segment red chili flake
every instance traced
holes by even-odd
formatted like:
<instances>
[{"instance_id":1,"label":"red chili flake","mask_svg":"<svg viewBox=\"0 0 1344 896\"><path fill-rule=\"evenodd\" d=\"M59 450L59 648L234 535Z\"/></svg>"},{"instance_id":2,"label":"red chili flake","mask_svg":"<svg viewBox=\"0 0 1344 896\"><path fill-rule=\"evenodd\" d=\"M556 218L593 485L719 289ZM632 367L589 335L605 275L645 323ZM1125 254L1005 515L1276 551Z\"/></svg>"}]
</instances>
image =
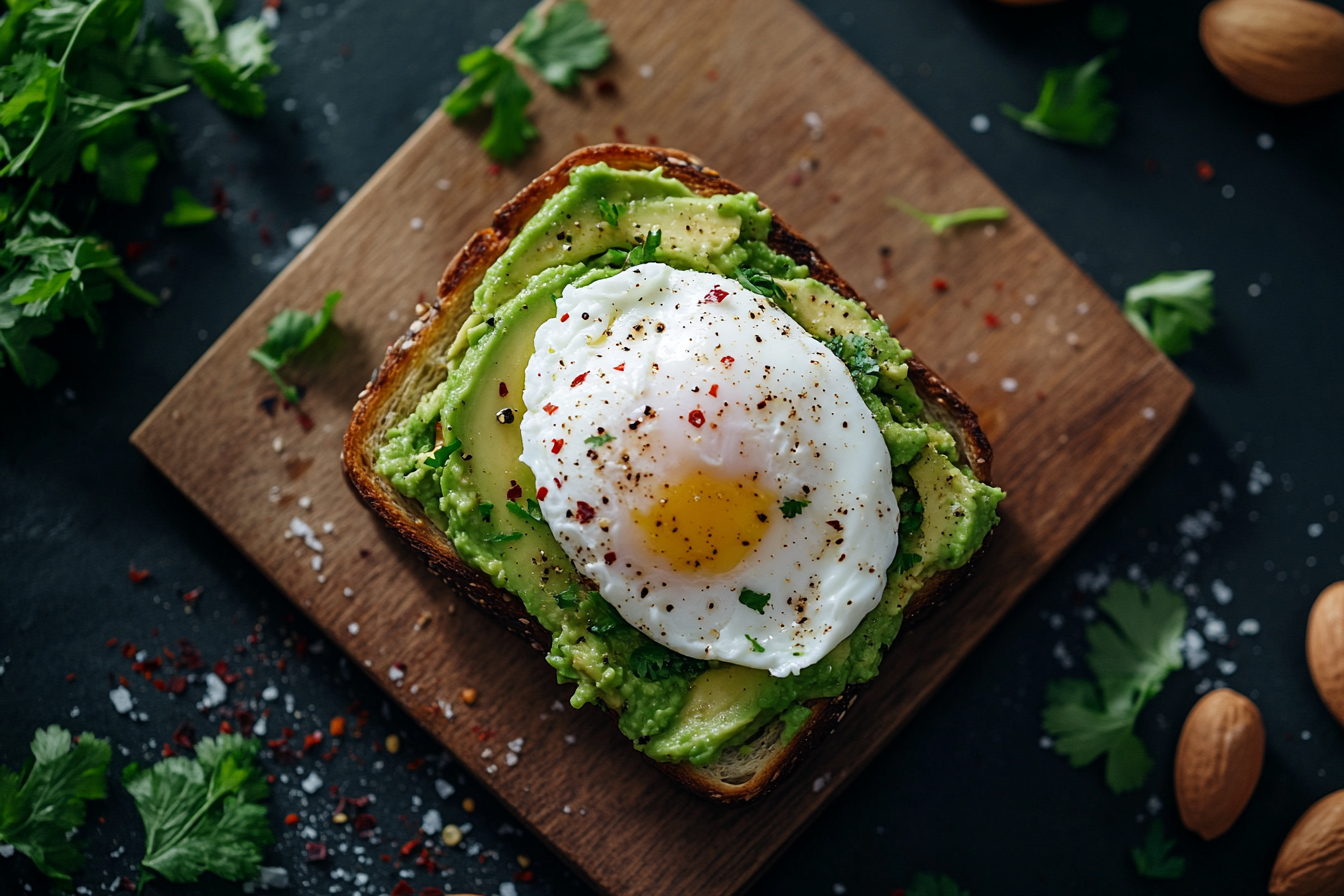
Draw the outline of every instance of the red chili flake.
<instances>
[{"instance_id":1,"label":"red chili flake","mask_svg":"<svg viewBox=\"0 0 1344 896\"><path fill-rule=\"evenodd\" d=\"M518 500L522 495L522 488L515 480L511 480L511 487L507 492L505 497L509 500Z\"/></svg>"},{"instance_id":2,"label":"red chili flake","mask_svg":"<svg viewBox=\"0 0 1344 896\"><path fill-rule=\"evenodd\" d=\"M219 729L219 733L224 734L233 734L233 726L226 720L220 722Z\"/></svg>"},{"instance_id":3,"label":"red chili flake","mask_svg":"<svg viewBox=\"0 0 1344 896\"><path fill-rule=\"evenodd\" d=\"M802 184L803 177L801 171L794 170L787 178L789 184L796 187Z\"/></svg>"},{"instance_id":4,"label":"red chili flake","mask_svg":"<svg viewBox=\"0 0 1344 896\"><path fill-rule=\"evenodd\" d=\"M304 412L300 411L297 415L297 419L301 426L306 431L311 431L314 427L314 421Z\"/></svg>"},{"instance_id":5,"label":"red chili flake","mask_svg":"<svg viewBox=\"0 0 1344 896\"><path fill-rule=\"evenodd\" d=\"M161 753L162 757L165 758L171 757L176 755L175 751L168 744L164 744L162 748Z\"/></svg>"},{"instance_id":6,"label":"red chili flake","mask_svg":"<svg viewBox=\"0 0 1344 896\"><path fill-rule=\"evenodd\" d=\"M119 675L117 677L120 685L123 687L129 688L129 681L125 676Z\"/></svg>"},{"instance_id":7,"label":"red chili flake","mask_svg":"<svg viewBox=\"0 0 1344 896\"><path fill-rule=\"evenodd\" d=\"M66 682L71 682L75 681L76 677L75 673L68 673L65 677Z\"/></svg>"},{"instance_id":8,"label":"red chili flake","mask_svg":"<svg viewBox=\"0 0 1344 896\"><path fill-rule=\"evenodd\" d=\"M1002 290L1006 283L1002 280L996 280L993 285L996 290Z\"/></svg>"},{"instance_id":9,"label":"red chili flake","mask_svg":"<svg viewBox=\"0 0 1344 896\"><path fill-rule=\"evenodd\" d=\"M282 737L281 738L271 739L266 742L268 747L272 749L278 749L287 745L286 738Z\"/></svg>"},{"instance_id":10,"label":"red chili flake","mask_svg":"<svg viewBox=\"0 0 1344 896\"><path fill-rule=\"evenodd\" d=\"M624 126L618 124L614 126L614 133L618 142L626 142L627 138L627 134Z\"/></svg>"},{"instance_id":11,"label":"red chili flake","mask_svg":"<svg viewBox=\"0 0 1344 896\"><path fill-rule=\"evenodd\" d=\"M833 192L828 195L828 200L833 204L841 202L841 195L837 192Z\"/></svg>"},{"instance_id":12,"label":"red chili flake","mask_svg":"<svg viewBox=\"0 0 1344 896\"><path fill-rule=\"evenodd\" d=\"M991 312L984 315L984 321L987 327L992 329L997 328L1001 325L1001 321L996 314Z\"/></svg>"},{"instance_id":13,"label":"red chili flake","mask_svg":"<svg viewBox=\"0 0 1344 896\"><path fill-rule=\"evenodd\" d=\"M625 364L623 361L621 364L616 366L614 370L623 372L625 369Z\"/></svg>"},{"instance_id":14,"label":"red chili flake","mask_svg":"<svg viewBox=\"0 0 1344 896\"><path fill-rule=\"evenodd\" d=\"M262 243L266 246L271 246L273 243L273 236L268 226L261 226L258 230L258 235Z\"/></svg>"},{"instance_id":15,"label":"red chili flake","mask_svg":"<svg viewBox=\"0 0 1344 896\"><path fill-rule=\"evenodd\" d=\"M837 520L828 520L827 524L837 531L842 530L842 524Z\"/></svg>"},{"instance_id":16,"label":"red chili flake","mask_svg":"<svg viewBox=\"0 0 1344 896\"><path fill-rule=\"evenodd\" d=\"M711 69L706 72L706 77L710 82L716 81L720 78L717 69Z\"/></svg>"},{"instance_id":17,"label":"red chili flake","mask_svg":"<svg viewBox=\"0 0 1344 896\"><path fill-rule=\"evenodd\" d=\"M416 890L404 880L399 880L392 890L390 896L415 896Z\"/></svg>"},{"instance_id":18,"label":"red chili flake","mask_svg":"<svg viewBox=\"0 0 1344 896\"><path fill-rule=\"evenodd\" d=\"M604 78L597 81L595 86L598 96L608 97L615 96L617 92L617 86L614 80L608 78Z\"/></svg>"},{"instance_id":19,"label":"red chili flake","mask_svg":"<svg viewBox=\"0 0 1344 896\"><path fill-rule=\"evenodd\" d=\"M559 479L553 477L553 481L555 484L557 491L562 489L561 483Z\"/></svg>"},{"instance_id":20,"label":"red chili flake","mask_svg":"<svg viewBox=\"0 0 1344 896\"><path fill-rule=\"evenodd\" d=\"M166 692L168 688L166 683L160 679L155 679L153 682L155 689L161 692ZM74 676L72 676L67 680L72 680Z\"/></svg>"},{"instance_id":21,"label":"red chili flake","mask_svg":"<svg viewBox=\"0 0 1344 896\"><path fill-rule=\"evenodd\" d=\"M105 647L110 649L118 644L119 639L113 637L108 639L105 643Z\"/></svg>"},{"instance_id":22,"label":"red chili flake","mask_svg":"<svg viewBox=\"0 0 1344 896\"><path fill-rule=\"evenodd\" d=\"M325 843L317 842L307 842L305 845L305 857L308 862L316 862L325 861L328 857L328 849Z\"/></svg>"},{"instance_id":23,"label":"red chili flake","mask_svg":"<svg viewBox=\"0 0 1344 896\"><path fill-rule=\"evenodd\" d=\"M420 845L420 841L417 839L413 839L402 845L399 851L401 856L406 857Z\"/></svg>"},{"instance_id":24,"label":"red chili flake","mask_svg":"<svg viewBox=\"0 0 1344 896\"><path fill-rule=\"evenodd\" d=\"M151 247L151 243L147 241L132 241L127 244L125 253L127 261L133 263L138 262Z\"/></svg>"},{"instance_id":25,"label":"red chili flake","mask_svg":"<svg viewBox=\"0 0 1344 896\"><path fill-rule=\"evenodd\" d=\"M183 594L183 600L187 603L192 603L203 594L203 587L198 587Z\"/></svg>"},{"instance_id":26,"label":"red chili flake","mask_svg":"<svg viewBox=\"0 0 1344 896\"><path fill-rule=\"evenodd\" d=\"M565 313L560 317L560 322L566 322L570 317L569 313Z\"/></svg>"},{"instance_id":27,"label":"red chili flake","mask_svg":"<svg viewBox=\"0 0 1344 896\"><path fill-rule=\"evenodd\" d=\"M424 757L420 757L408 762L406 766L407 770L412 771L418 770L425 765Z\"/></svg>"},{"instance_id":28,"label":"red chili flake","mask_svg":"<svg viewBox=\"0 0 1344 896\"><path fill-rule=\"evenodd\" d=\"M264 8L279 10L281 6L281 0L265 0L264 5L263 3Z\"/></svg>"},{"instance_id":29,"label":"red chili flake","mask_svg":"<svg viewBox=\"0 0 1344 896\"><path fill-rule=\"evenodd\" d=\"M339 715L332 718L329 725L330 734L334 737L338 737L344 735L346 726L346 721L344 716Z\"/></svg>"},{"instance_id":30,"label":"red chili flake","mask_svg":"<svg viewBox=\"0 0 1344 896\"><path fill-rule=\"evenodd\" d=\"M609 566L614 564L617 558L615 552L607 552L604 556L604 560L605 564Z\"/></svg>"},{"instance_id":31,"label":"red chili flake","mask_svg":"<svg viewBox=\"0 0 1344 896\"><path fill-rule=\"evenodd\" d=\"M303 750L306 751L321 743L323 739L323 735L321 731L316 731L304 737Z\"/></svg>"},{"instance_id":32,"label":"red chili flake","mask_svg":"<svg viewBox=\"0 0 1344 896\"><path fill-rule=\"evenodd\" d=\"M544 486L538 488L537 497L539 501L544 500L548 494L548 488Z\"/></svg>"},{"instance_id":33,"label":"red chili flake","mask_svg":"<svg viewBox=\"0 0 1344 896\"><path fill-rule=\"evenodd\" d=\"M581 524L590 522L595 516L595 509L590 505L582 500L577 503L576 517Z\"/></svg>"},{"instance_id":34,"label":"red chili flake","mask_svg":"<svg viewBox=\"0 0 1344 896\"><path fill-rule=\"evenodd\" d=\"M284 823L288 826L296 825L299 821L299 816L295 813L290 813L284 818Z\"/></svg>"},{"instance_id":35,"label":"red chili flake","mask_svg":"<svg viewBox=\"0 0 1344 896\"><path fill-rule=\"evenodd\" d=\"M521 870L514 873L513 878L515 881L529 883L534 880L534 873L530 870Z\"/></svg>"},{"instance_id":36,"label":"red chili flake","mask_svg":"<svg viewBox=\"0 0 1344 896\"><path fill-rule=\"evenodd\" d=\"M717 397L718 393L718 384L715 384L710 387L709 392L710 397Z\"/></svg>"},{"instance_id":37,"label":"red chili flake","mask_svg":"<svg viewBox=\"0 0 1344 896\"><path fill-rule=\"evenodd\" d=\"M232 685L239 681L241 676L236 673L229 672L226 662L221 659L215 663L213 670L216 675L227 685Z\"/></svg>"},{"instance_id":38,"label":"red chili flake","mask_svg":"<svg viewBox=\"0 0 1344 896\"><path fill-rule=\"evenodd\" d=\"M939 291L945 291L950 287L946 279L942 277L935 277L932 281L932 289Z\"/></svg>"},{"instance_id":39,"label":"red chili flake","mask_svg":"<svg viewBox=\"0 0 1344 896\"><path fill-rule=\"evenodd\" d=\"M379 857L383 862L387 863L391 861L391 857L387 854L383 854Z\"/></svg>"},{"instance_id":40,"label":"red chili flake","mask_svg":"<svg viewBox=\"0 0 1344 896\"><path fill-rule=\"evenodd\" d=\"M496 177L500 175L502 171L502 166L497 163L491 163L487 168L487 172L490 177Z\"/></svg>"},{"instance_id":41,"label":"red chili flake","mask_svg":"<svg viewBox=\"0 0 1344 896\"><path fill-rule=\"evenodd\" d=\"M720 303L726 298L728 294L718 286L716 285L707 293L701 303L709 303L711 302Z\"/></svg>"},{"instance_id":42,"label":"red chili flake","mask_svg":"<svg viewBox=\"0 0 1344 896\"><path fill-rule=\"evenodd\" d=\"M187 638L179 639L179 650L180 658L179 667L185 665L188 669L197 670L204 667L204 662L200 652Z\"/></svg>"},{"instance_id":43,"label":"red chili flake","mask_svg":"<svg viewBox=\"0 0 1344 896\"><path fill-rule=\"evenodd\" d=\"M687 419L690 424L695 427L698 428L702 427L705 422L705 414L698 408L691 411L688 415Z\"/></svg>"},{"instance_id":44,"label":"red chili flake","mask_svg":"<svg viewBox=\"0 0 1344 896\"><path fill-rule=\"evenodd\" d=\"M196 733L193 725L188 721L184 720L177 728L171 736L172 741L182 747L188 749L193 748L196 741Z\"/></svg>"},{"instance_id":45,"label":"red chili flake","mask_svg":"<svg viewBox=\"0 0 1344 896\"><path fill-rule=\"evenodd\" d=\"M1196 173L1200 180L1207 182L1212 180L1215 176L1215 170L1211 164L1204 160L1200 160L1196 165Z\"/></svg>"},{"instance_id":46,"label":"red chili flake","mask_svg":"<svg viewBox=\"0 0 1344 896\"><path fill-rule=\"evenodd\" d=\"M137 650L136 645L132 642L127 642L122 645L121 653L124 658L131 658L136 654Z\"/></svg>"},{"instance_id":47,"label":"red chili flake","mask_svg":"<svg viewBox=\"0 0 1344 896\"><path fill-rule=\"evenodd\" d=\"M144 570L136 569L132 561L129 568L128 577L132 583L139 583L149 578L151 574L149 570L145 569Z\"/></svg>"},{"instance_id":48,"label":"red chili flake","mask_svg":"<svg viewBox=\"0 0 1344 896\"><path fill-rule=\"evenodd\" d=\"M588 372L585 371L574 378L571 383L571 387L576 387L583 382L586 378Z\"/></svg>"},{"instance_id":49,"label":"red chili flake","mask_svg":"<svg viewBox=\"0 0 1344 896\"><path fill-rule=\"evenodd\" d=\"M295 644L294 648L296 655L299 659L303 659L306 653L308 646L308 641L307 637L303 635L299 635L295 640Z\"/></svg>"},{"instance_id":50,"label":"red chili flake","mask_svg":"<svg viewBox=\"0 0 1344 896\"><path fill-rule=\"evenodd\" d=\"M508 396L509 392L507 385L502 380L499 384L499 395L502 397Z\"/></svg>"},{"instance_id":51,"label":"red chili flake","mask_svg":"<svg viewBox=\"0 0 1344 896\"><path fill-rule=\"evenodd\" d=\"M653 146L659 146L659 137L655 134L650 134L647 139L648 145Z\"/></svg>"},{"instance_id":52,"label":"red chili flake","mask_svg":"<svg viewBox=\"0 0 1344 896\"><path fill-rule=\"evenodd\" d=\"M561 450L564 443L564 439L554 439L552 441L551 454L558 454Z\"/></svg>"},{"instance_id":53,"label":"red chili flake","mask_svg":"<svg viewBox=\"0 0 1344 896\"><path fill-rule=\"evenodd\" d=\"M720 359L720 363L722 363L726 366L731 367L735 360L732 356L728 356L726 355Z\"/></svg>"},{"instance_id":54,"label":"red chili flake","mask_svg":"<svg viewBox=\"0 0 1344 896\"><path fill-rule=\"evenodd\" d=\"M547 404L542 407L549 414L547 415L552 415L559 407L547 402Z\"/></svg>"},{"instance_id":55,"label":"red chili flake","mask_svg":"<svg viewBox=\"0 0 1344 896\"><path fill-rule=\"evenodd\" d=\"M495 735L495 729L484 728L478 724L472 726L471 729L472 733L477 734L478 740L483 742L489 739Z\"/></svg>"}]
</instances>

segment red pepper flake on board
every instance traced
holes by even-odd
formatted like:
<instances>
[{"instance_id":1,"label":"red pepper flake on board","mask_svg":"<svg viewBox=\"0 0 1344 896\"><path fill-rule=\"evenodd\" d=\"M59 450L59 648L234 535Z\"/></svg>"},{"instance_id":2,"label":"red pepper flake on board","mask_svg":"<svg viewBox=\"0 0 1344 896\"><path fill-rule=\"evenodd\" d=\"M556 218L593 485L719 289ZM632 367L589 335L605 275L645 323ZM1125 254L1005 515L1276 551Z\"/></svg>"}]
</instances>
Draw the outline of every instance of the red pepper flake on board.
<instances>
[{"instance_id":1,"label":"red pepper flake on board","mask_svg":"<svg viewBox=\"0 0 1344 896\"><path fill-rule=\"evenodd\" d=\"M229 672L227 664L222 658L214 664L213 671L226 685L232 685L238 682L241 676L239 674Z\"/></svg>"},{"instance_id":2,"label":"red pepper flake on board","mask_svg":"<svg viewBox=\"0 0 1344 896\"><path fill-rule=\"evenodd\" d=\"M582 383L583 383L587 376L587 372L585 371L574 378L571 383L571 387L576 387Z\"/></svg>"},{"instance_id":3,"label":"red pepper flake on board","mask_svg":"<svg viewBox=\"0 0 1344 896\"><path fill-rule=\"evenodd\" d=\"M549 403L548 403L542 407L547 413L548 415L552 415L559 407Z\"/></svg>"},{"instance_id":4,"label":"red pepper flake on board","mask_svg":"<svg viewBox=\"0 0 1344 896\"><path fill-rule=\"evenodd\" d=\"M483 742L489 739L495 735L494 729L484 728L479 725L473 725L471 729L472 733L478 737L478 740Z\"/></svg>"},{"instance_id":5,"label":"red pepper flake on board","mask_svg":"<svg viewBox=\"0 0 1344 896\"><path fill-rule=\"evenodd\" d=\"M545 500L546 496L548 495L548 491L547 487L543 486L538 488L537 495L538 500Z\"/></svg>"},{"instance_id":6,"label":"red pepper flake on board","mask_svg":"<svg viewBox=\"0 0 1344 896\"><path fill-rule=\"evenodd\" d=\"M935 277L932 281L932 288L937 291L946 291L949 287L948 281L942 277Z\"/></svg>"},{"instance_id":7,"label":"red pepper flake on board","mask_svg":"<svg viewBox=\"0 0 1344 896\"><path fill-rule=\"evenodd\" d=\"M1206 182L1211 181L1215 176L1215 170L1211 164L1203 159L1196 163L1196 173L1199 179Z\"/></svg>"},{"instance_id":8,"label":"red pepper flake on board","mask_svg":"<svg viewBox=\"0 0 1344 896\"><path fill-rule=\"evenodd\" d=\"M719 74L717 69L711 69L706 72L706 77L709 81L713 82L719 80Z\"/></svg>"},{"instance_id":9,"label":"red pepper flake on board","mask_svg":"<svg viewBox=\"0 0 1344 896\"><path fill-rule=\"evenodd\" d=\"M551 449L550 448L552 454L559 454L564 444L564 439L553 439Z\"/></svg>"},{"instance_id":10,"label":"red pepper flake on board","mask_svg":"<svg viewBox=\"0 0 1344 896\"><path fill-rule=\"evenodd\" d=\"M487 168L487 174L491 177L498 177L502 171L502 166L498 163L491 163Z\"/></svg>"},{"instance_id":11,"label":"red pepper flake on board","mask_svg":"<svg viewBox=\"0 0 1344 896\"><path fill-rule=\"evenodd\" d=\"M158 691L163 692L167 692L167 684L163 680L159 679L155 679L153 682L154 686Z\"/></svg>"},{"instance_id":12,"label":"red pepper flake on board","mask_svg":"<svg viewBox=\"0 0 1344 896\"><path fill-rule=\"evenodd\" d=\"M127 642L122 645L121 653L124 658L131 658L136 654L137 650L136 645L132 642Z\"/></svg>"},{"instance_id":13,"label":"red pepper flake on board","mask_svg":"<svg viewBox=\"0 0 1344 896\"><path fill-rule=\"evenodd\" d=\"M443 890L435 887L425 887L420 890L419 896L444 896ZM436 871L437 869L437 865L435 865Z\"/></svg>"},{"instance_id":14,"label":"red pepper flake on board","mask_svg":"<svg viewBox=\"0 0 1344 896\"><path fill-rule=\"evenodd\" d=\"M993 287L997 290L1001 290L1005 287L1005 283L1002 279L994 281Z\"/></svg>"},{"instance_id":15,"label":"red pepper flake on board","mask_svg":"<svg viewBox=\"0 0 1344 896\"><path fill-rule=\"evenodd\" d=\"M623 361L621 364L616 366L613 370L623 372L625 369L625 364Z\"/></svg>"},{"instance_id":16,"label":"red pepper flake on board","mask_svg":"<svg viewBox=\"0 0 1344 896\"><path fill-rule=\"evenodd\" d=\"M196 733L193 725L188 721L184 720L177 728L171 737L172 741L178 745L186 749L193 749L196 741Z\"/></svg>"},{"instance_id":17,"label":"red pepper flake on board","mask_svg":"<svg viewBox=\"0 0 1344 896\"><path fill-rule=\"evenodd\" d=\"M75 673L68 673L65 677L66 682L73 682L77 679Z\"/></svg>"},{"instance_id":18,"label":"red pepper flake on board","mask_svg":"<svg viewBox=\"0 0 1344 896\"><path fill-rule=\"evenodd\" d=\"M176 755L175 751L168 744L164 744L161 751L162 758L168 758Z\"/></svg>"},{"instance_id":19,"label":"red pepper flake on board","mask_svg":"<svg viewBox=\"0 0 1344 896\"><path fill-rule=\"evenodd\" d=\"M288 826L292 826L297 825L300 819L296 813L289 813L284 819L284 823Z\"/></svg>"},{"instance_id":20,"label":"red pepper flake on board","mask_svg":"<svg viewBox=\"0 0 1344 896\"><path fill-rule=\"evenodd\" d=\"M595 518L595 509L590 505L583 501L577 502L576 515L577 520L582 524L589 522Z\"/></svg>"},{"instance_id":21,"label":"red pepper flake on board","mask_svg":"<svg viewBox=\"0 0 1344 896\"><path fill-rule=\"evenodd\" d=\"M596 82L595 86L597 95L604 97L611 97L617 95L618 89L615 81L609 78L602 78Z\"/></svg>"},{"instance_id":22,"label":"red pepper flake on board","mask_svg":"<svg viewBox=\"0 0 1344 896\"><path fill-rule=\"evenodd\" d=\"M271 246L273 243L273 237L270 228L266 226L262 226L258 228L258 236L264 246Z\"/></svg>"},{"instance_id":23,"label":"red pepper flake on board","mask_svg":"<svg viewBox=\"0 0 1344 896\"><path fill-rule=\"evenodd\" d=\"M615 564L617 557L614 552L607 552L604 556L604 563L609 566Z\"/></svg>"},{"instance_id":24,"label":"red pepper flake on board","mask_svg":"<svg viewBox=\"0 0 1344 896\"><path fill-rule=\"evenodd\" d=\"M703 426L705 422L705 414L698 408L691 411L688 415L687 420L694 427L699 428Z\"/></svg>"},{"instance_id":25,"label":"red pepper flake on board","mask_svg":"<svg viewBox=\"0 0 1344 896\"><path fill-rule=\"evenodd\" d=\"M627 134L624 126L619 124L613 127L614 133L618 142L627 142Z\"/></svg>"},{"instance_id":26,"label":"red pepper flake on board","mask_svg":"<svg viewBox=\"0 0 1344 896\"><path fill-rule=\"evenodd\" d=\"M315 731L304 737L303 751L306 751L321 743L323 739L323 735L321 731Z\"/></svg>"},{"instance_id":27,"label":"red pepper flake on board","mask_svg":"<svg viewBox=\"0 0 1344 896\"><path fill-rule=\"evenodd\" d=\"M404 857L409 855L416 848L420 845L420 841L417 838L412 840L408 841L399 848L400 855Z\"/></svg>"},{"instance_id":28,"label":"red pepper flake on board","mask_svg":"<svg viewBox=\"0 0 1344 896\"><path fill-rule=\"evenodd\" d=\"M344 735L346 726L346 721L344 717L339 715L332 718L329 725L330 734L334 737L338 737Z\"/></svg>"},{"instance_id":29,"label":"red pepper flake on board","mask_svg":"<svg viewBox=\"0 0 1344 896\"><path fill-rule=\"evenodd\" d=\"M151 574L149 570L145 569L137 569L132 561L129 568L128 577L132 583L139 583L144 581L149 578Z\"/></svg>"},{"instance_id":30,"label":"red pepper flake on board","mask_svg":"<svg viewBox=\"0 0 1344 896\"><path fill-rule=\"evenodd\" d=\"M184 693L187 683L185 677L176 675L170 677L167 681L167 687L169 692L176 694L180 694Z\"/></svg>"},{"instance_id":31,"label":"red pepper flake on board","mask_svg":"<svg viewBox=\"0 0 1344 896\"><path fill-rule=\"evenodd\" d=\"M984 321L987 327L994 329L1001 326L1001 321L997 315L991 312L984 314Z\"/></svg>"}]
</instances>

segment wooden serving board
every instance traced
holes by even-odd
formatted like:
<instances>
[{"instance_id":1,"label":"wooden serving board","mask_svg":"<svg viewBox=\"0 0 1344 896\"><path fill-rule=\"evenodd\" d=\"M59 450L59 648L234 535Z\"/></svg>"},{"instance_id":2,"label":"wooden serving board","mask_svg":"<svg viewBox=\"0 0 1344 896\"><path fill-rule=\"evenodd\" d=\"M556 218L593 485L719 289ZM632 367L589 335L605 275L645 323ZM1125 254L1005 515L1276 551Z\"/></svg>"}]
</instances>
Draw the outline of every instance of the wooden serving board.
<instances>
[{"instance_id":1,"label":"wooden serving board","mask_svg":"<svg viewBox=\"0 0 1344 896\"><path fill-rule=\"evenodd\" d=\"M534 82L533 118L543 137L517 167L493 173L469 131L435 113L236 321L133 434L132 441L325 632L581 875L602 891L622 894L731 893L744 887L873 759L977 643L1142 468L1180 416L1193 388L1177 369L1132 330L1106 295L936 129L837 38L793 4L772 4L768 17L750 0L637 4L592 0L594 12L607 21L617 56L598 75L616 85L614 96L590 77L570 96ZM1002 522L969 585L922 625L902 633L878 677L815 757L763 801L734 808L701 802L650 767L597 709L554 711L569 696L535 650L456 597L355 498L339 469L340 440L356 395L458 248L521 186L577 145L617 139L683 148L752 191L813 242L915 351L977 409L995 450L994 479L1007 490ZM280 307L315 308L331 288L347 293L336 315L343 342L330 356L292 365L314 425L305 432L292 412L263 413L258 404L276 389L247 355ZM889 194L931 210L1003 204L1013 212L1008 222L940 237L883 204ZM310 523L324 545L321 580L302 541L282 537L295 515ZM506 741L525 738L517 765L503 763ZM459 699L467 686L480 694L473 707ZM390 679L393 663L406 663L405 680ZM436 709L438 699L452 705L452 720ZM483 744L472 728L497 732Z\"/></svg>"}]
</instances>

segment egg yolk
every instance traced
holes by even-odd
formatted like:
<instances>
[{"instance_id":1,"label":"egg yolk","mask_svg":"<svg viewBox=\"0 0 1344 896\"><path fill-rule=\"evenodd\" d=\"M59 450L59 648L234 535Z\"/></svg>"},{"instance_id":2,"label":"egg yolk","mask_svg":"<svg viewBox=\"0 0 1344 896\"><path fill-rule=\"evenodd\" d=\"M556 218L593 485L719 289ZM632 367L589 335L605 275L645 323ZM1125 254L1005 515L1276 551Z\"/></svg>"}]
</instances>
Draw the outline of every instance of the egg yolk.
<instances>
[{"instance_id":1,"label":"egg yolk","mask_svg":"<svg viewBox=\"0 0 1344 896\"><path fill-rule=\"evenodd\" d=\"M727 481L700 469L678 483L665 483L656 491L657 499L649 506L633 510L630 517L643 534L647 547L654 553L668 559L675 569L693 572L724 573L736 567L764 537L775 498L753 481Z\"/></svg>"}]
</instances>

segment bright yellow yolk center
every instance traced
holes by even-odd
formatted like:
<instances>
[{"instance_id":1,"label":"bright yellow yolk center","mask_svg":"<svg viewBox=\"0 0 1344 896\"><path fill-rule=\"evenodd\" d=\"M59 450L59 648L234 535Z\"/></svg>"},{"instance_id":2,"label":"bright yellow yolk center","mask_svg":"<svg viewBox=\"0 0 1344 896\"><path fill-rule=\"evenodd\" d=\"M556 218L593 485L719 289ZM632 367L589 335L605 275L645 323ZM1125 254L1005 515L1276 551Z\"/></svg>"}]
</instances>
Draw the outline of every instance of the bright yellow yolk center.
<instances>
[{"instance_id":1,"label":"bright yellow yolk center","mask_svg":"<svg viewBox=\"0 0 1344 896\"><path fill-rule=\"evenodd\" d=\"M680 482L664 484L656 490L657 499L652 505L632 512L632 520L641 529L650 550L668 559L676 569L694 572L722 573L733 569L764 537L775 502L773 496L755 482L722 480L705 471L698 471Z\"/></svg>"}]
</instances>

